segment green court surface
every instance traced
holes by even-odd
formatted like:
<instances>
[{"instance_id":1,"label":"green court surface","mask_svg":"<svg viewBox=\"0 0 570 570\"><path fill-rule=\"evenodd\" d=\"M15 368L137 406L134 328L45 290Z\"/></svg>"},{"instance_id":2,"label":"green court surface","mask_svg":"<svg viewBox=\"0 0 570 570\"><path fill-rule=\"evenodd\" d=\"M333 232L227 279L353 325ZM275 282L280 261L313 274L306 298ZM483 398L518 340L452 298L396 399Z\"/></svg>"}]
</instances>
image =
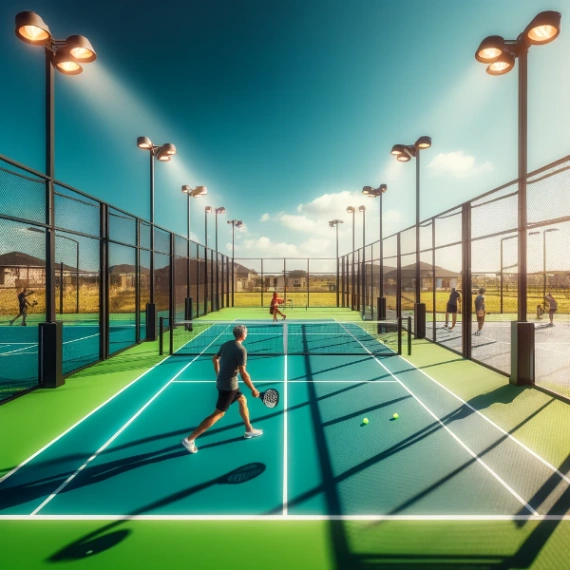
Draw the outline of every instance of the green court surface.
<instances>
[{"instance_id":1,"label":"green court surface","mask_svg":"<svg viewBox=\"0 0 570 570\"><path fill-rule=\"evenodd\" d=\"M570 567L570 478L570 421L567 404L541 391L510 386L505 378L426 341L415 341L413 356L327 355L250 356L247 367L257 388L276 387L282 395L278 407L270 410L251 397L247 398L253 424L264 429L264 436L245 441L243 424L234 408L198 440L199 454L189 455L179 443L216 404L212 362L207 356L159 357L157 343L145 343L72 376L58 391L38 390L0 407L0 433L7 434L0 449L0 549L7 568L47 568L60 563L76 568L290 568L360 570L376 568L509 568L558 569ZM348 319L347 311L294 311L287 319ZM260 319L261 310L224 309L215 315L221 321Z\"/></svg>"}]
</instances>

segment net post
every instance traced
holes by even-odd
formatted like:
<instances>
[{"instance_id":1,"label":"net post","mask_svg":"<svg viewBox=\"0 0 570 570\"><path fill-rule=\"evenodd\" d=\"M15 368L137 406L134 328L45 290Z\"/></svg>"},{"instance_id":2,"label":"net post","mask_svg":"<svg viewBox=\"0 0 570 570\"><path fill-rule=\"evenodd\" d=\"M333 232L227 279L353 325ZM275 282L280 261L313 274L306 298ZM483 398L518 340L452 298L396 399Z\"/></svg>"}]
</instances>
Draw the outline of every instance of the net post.
<instances>
[{"instance_id":1,"label":"net post","mask_svg":"<svg viewBox=\"0 0 570 570\"><path fill-rule=\"evenodd\" d=\"M193 298L188 296L185 300L185 315L184 320L187 321L192 321L193 317ZM190 332L194 331L193 330L193 323L189 322L185 325L185 329Z\"/></svg>"},{"instance_id":2,"label":"net post","mask_svg":"<svg viewBox=\"0 0 570 570\"><path fill-rule=\"evenodd\" d=\"M163 344L164 336L163 332L164 328L164 317L160 316L162 317L159 317L159 355L163 355Z\"/></svg>"},{"instance_id":3,"label":"net post","mask_svg":"<svg viewBox=\"0 0 570 570\"><path fill-rule=\"evenodd\" d=\"M402 338L403 318L398 316L397 321L398 336L397 349L397 354L400 355L402 354Z\"/></svg>"},{"instance_id":4,"label":"net post","mask_svg":"<svg viewBox=\"0 0 570 570\"><path fill-rule=\"evenodd\" d=\"M282 326L283 327L282 331L283 335L283 351L284 355L287 355L288 351L288 325L285 321Z\"/></svg>"},{"instance_id":5,"label":"net post","mask_svg":"<svg viewBox=\"0 0 570 570\"><path fill-rule=\"evenodd\" d=\"M409 315L407 318L407 326L408 330L407 341L407 347L408 351L407 354L411 356L412 350L412 339L411 328L412 324L411 323L411 318Z\"/></svg>"},{"instance_id":6,"label":"net post","mask_svg":"<svg viewBox=\"0 0 570 570\"><path fill-rule=\"evenodd\" d=\"M169 354L172 355L174 351L174 320L170 319L172 320L169 320Z\"/></svg>"},{"instance_id":7,"label":"net post","mask_svg":"<svg viewBox=\"0 0 570 570\"><path fill-rule=\"evenodd\" d=\"M377 311L376 320L381 321L386 320L386 297L377 297ZM377 326L377 331L380 335L385 330L383 326L379 323Z\"/></svg>"}]
</instances>

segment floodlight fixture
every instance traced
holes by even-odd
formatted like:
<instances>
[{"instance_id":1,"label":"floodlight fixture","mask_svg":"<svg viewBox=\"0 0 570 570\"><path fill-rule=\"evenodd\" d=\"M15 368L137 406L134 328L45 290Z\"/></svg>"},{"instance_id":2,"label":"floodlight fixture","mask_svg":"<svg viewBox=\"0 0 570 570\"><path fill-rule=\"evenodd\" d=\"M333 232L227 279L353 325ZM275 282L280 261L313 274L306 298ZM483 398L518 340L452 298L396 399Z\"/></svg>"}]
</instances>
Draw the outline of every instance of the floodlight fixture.
<instances>
[{"instance_id":1,"label":"floodlight fixture","mask_svg":"<svg viewBox=\"0 0 570 570\"><path fill-rule=\"evenodd\" d=\"M199 186L192 188L188 185L183 185L181 189L183 193L188 194L189 197L198 198L207 195L207 188L204 186Z\"/></svg>"},{"instance_id":2,"label":"floodlight fixture","mask_svg":"<svg viewBox=\"0 0 570 570\"><path fill-rule=\"evenodd\" d=\"M484 38L476 52L475 57L479 62L489 64L495 61L505 49L505 41L503 37L495 35Z\"/></svg>"},{"instance_id":3,"label":"floodlight fixture","mask_svg":"<svg viewBox=\"0 0 570 570\"><path fill-rule=\"evenodd\" d=\"M76 62L74 58L70 54L69 50L65 47L57 51L54 57L53 61L57 69L62 73L66 75L76 75L81 74L83 70L80 64Z\"/></svg>"},{"instance_id":4,"label":"floodlight fixture","mask_svg":"<svg viewBox=\"0 0 570 570\"><path fill-rule=\"evenodd\" d=\"M366 211L366 207L364 205L360 205L362 206L359 206L359 212L364 212Z\"/></svg>"},{"instance_id":5,"label":"floodlight fixture","mask_svg":"<svg viewBox=\"0 0 570 570\"><path fill-rule=\"evenodd\" d=\"M24 11L16 14L15 25L15 33L20 40L31 45L47 45L53 40L48 26L39 15L32 11Z\"/></svg>"},{"instance_id":6,"label":"floodlight fixture","mask_svg":"<svg viewBox=\"0 0 570 570\"><path fill-rule=\"evenodd\" d=\"M423 150L431 147L431 137L427 136L423 136L419 137L414 146L419 150Z\"/></svg>"},{"instance_id":7,"label":"floodlight fixture","mask_svg":"<svg viewBox=\"0 0 570 570\"><path fill-rule=\"evenodd\" d=\"M558 36L560 32L561 14L555 11L543 11L536 16L527 27L525 30L525 35L528 42L533 45L543 45L554 41Z\"/></svg>"},{"instance_id":8,"label":"floodlight fixture","mask_svg":"<svg viewBox=\"0 0 570 570\"><path fill-rule=\"evenodd\" d=\"M94 48L86 37L81 35L71 35L65 41L53 38L47 25L39 15L31 11L25 11L17 14L15 20L15 33L20 40L31 45L44 46L51 54L51 61L60 72L66 75L76 75L82 73L81 63L91 63L97 58Z\"/></svg>"},{"instance_id":9,"label":"floodlight fixture","mask_svg":"<svg viewBox=\"0 0 570 570\"><path fill-rule=\"evenodd\" d=\"M355 208L351 206L349 206L346 211L349 213L353 213L355 212Z\"/></svg>"},{"instance_id":10,"label":"floodlight fixture","mask_svg":"<svg viewBox=\"0 0 570 570\"><path fill-rule=\"evenodd\" d=\"M504 51L496 58L494 62L489 65L487 69L487 73L494 76L503 75L507 73L514 67L515 63L515 56L508 51Z\"/></svg>"},{"instance_id":11,"label":"floodlight fixture","mask_svg":"<svg viewBox=\"0 0 570 570\"><path fill-rule=\"evenodd\" d=\"M89 40L85 37L81 35L72 35L67 38L65 42L71 56L76 60L83 63L89 63L95 61L97 56Z\"/></svg>"}]
</instances>

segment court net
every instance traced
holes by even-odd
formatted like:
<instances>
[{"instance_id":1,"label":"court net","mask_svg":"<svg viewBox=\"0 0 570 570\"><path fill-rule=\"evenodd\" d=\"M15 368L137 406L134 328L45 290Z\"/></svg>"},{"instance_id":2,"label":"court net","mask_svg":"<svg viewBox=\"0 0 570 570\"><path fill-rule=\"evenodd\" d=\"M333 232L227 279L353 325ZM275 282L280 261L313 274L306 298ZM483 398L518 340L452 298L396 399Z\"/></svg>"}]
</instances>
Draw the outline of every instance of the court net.
<instances>
[{"instance_id":1,"label":"court net","mask_svg":"<svg viewBox=\"0 0 570 570\"><path fill-rule=\"evenodd\" d=\"M234 339L233 330L236 325L241 324L246 326L248 331L247 338L244 343L249 355L354 355L387 356L402 353L402 335L408 335L407 331L403 329L401 320L388 321L337 322L331 321L281 322L275 323L248 321L239 321L228 322L195 320L175 323L171 326L160 326L160 337L159 342L161 354L167 353L180 356L215 355L223 342ZM409 355L411 343L406 341Z\"/></svg>"}]
</instances>

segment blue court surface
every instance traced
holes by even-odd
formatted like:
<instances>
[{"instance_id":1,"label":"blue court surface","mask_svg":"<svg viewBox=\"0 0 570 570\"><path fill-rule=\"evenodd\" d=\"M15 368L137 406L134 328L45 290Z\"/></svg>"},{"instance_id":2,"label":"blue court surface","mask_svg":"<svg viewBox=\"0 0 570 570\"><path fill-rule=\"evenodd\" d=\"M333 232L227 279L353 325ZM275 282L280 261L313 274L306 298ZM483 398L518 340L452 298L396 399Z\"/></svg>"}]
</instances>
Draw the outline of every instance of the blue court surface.
<instances>
[{"instance_id":1,"label":"blue court surface","mask_svg":"<svg viewBox=\"0 0 570 570\"><path fill-rule=\"evenodd\" d=\"M569 508L569 478L433 379L398 355L372 356L368 348L355 355L308 354L284 355L249 354L247 368L258 390L274 387L282 394L278 407L269 410L242 384L254 426L265 430L262 438L246 439L236 404L214 426L196 441L199 452L191 456L179 442L214 410L217 395L211 358L204 355L167 357L43 449L0 479L0 518L57 517L294 518L405 518L526 519L540 514L562 519Z\"/></svg>"},{"instance_id":2,"label":"blue court surface","mask_svg":"<svg viewBox=\"0 0 570 570\"><path fill-rule=\"evenodd\" d=\"M37 385L38 371L38 341L39 329L36 323L31 323L27 326L9 325L0 326L0 384L3 390L9 391ZM63 375L93 363L100 359L100 330L98 321L77 322L63 323ZM109 350L111 354L135 344L136 340L136 328L134 322L126 321L111 321L109 329Z\"/></svg>"}]
</instances>

